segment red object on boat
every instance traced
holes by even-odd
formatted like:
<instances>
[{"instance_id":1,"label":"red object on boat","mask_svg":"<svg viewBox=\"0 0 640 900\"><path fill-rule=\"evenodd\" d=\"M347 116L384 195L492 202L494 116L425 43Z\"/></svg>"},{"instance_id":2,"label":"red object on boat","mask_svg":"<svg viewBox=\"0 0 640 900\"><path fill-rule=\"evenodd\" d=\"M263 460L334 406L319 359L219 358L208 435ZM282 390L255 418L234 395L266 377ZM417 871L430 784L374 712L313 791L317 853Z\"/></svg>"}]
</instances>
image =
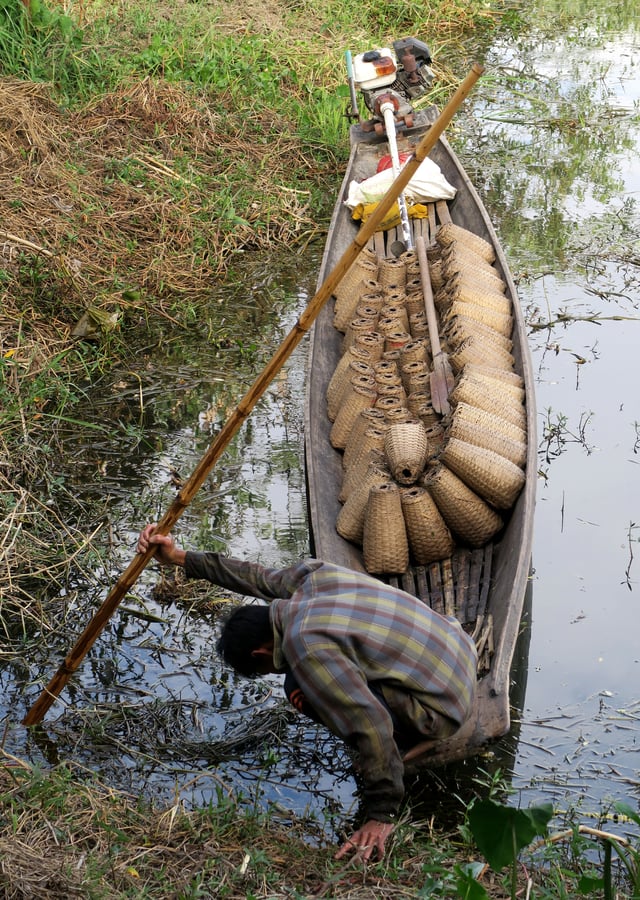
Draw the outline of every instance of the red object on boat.
<instances>
[{"instance_id":1,"label":"red object on boat","mask_svg":"<svg viewBox=\"0 0 640 900\"><path fill-rule=\"evenodd\" d=\"M392 168L392 159L390 154L382 156L375 171L380 172L387 169ZM400 166L401 168L413 154L410 152L401 152L399 155L399 160Z\"/></svg>"}]
</instances>

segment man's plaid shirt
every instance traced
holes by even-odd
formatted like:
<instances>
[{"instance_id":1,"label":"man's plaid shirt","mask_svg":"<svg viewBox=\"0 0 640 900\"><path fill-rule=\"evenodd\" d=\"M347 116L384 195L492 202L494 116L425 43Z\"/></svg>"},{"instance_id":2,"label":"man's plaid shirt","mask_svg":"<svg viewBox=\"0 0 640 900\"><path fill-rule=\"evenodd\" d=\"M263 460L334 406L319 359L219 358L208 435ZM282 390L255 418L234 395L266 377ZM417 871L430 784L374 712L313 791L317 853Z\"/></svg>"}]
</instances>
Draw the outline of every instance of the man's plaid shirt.
<instances>
[{"instance_id":1,"label":"man's plaid shirt","mask_svg":"<svg viewBox=\"0 0 640 900\"><path fill-rule=\"evenodd\" d=\"M393 737L393 724L388 710L367 686L377 682L386 702L400 721L428 738L452 735L470 714L476 680L476 652L472 639L465 634L457 620L438 614L409 594L391 587L370 576L317 560L306 560L280 570L211 553L186 553L185 570L188 577L205 579L230 590L269 602L274 636L274 660L277 667L292 671L306 698L327 727L357 749L364 786L364 802L368 817L388 822L396 815L404 793L402 759Z\"/></svg>"}]
</instances>

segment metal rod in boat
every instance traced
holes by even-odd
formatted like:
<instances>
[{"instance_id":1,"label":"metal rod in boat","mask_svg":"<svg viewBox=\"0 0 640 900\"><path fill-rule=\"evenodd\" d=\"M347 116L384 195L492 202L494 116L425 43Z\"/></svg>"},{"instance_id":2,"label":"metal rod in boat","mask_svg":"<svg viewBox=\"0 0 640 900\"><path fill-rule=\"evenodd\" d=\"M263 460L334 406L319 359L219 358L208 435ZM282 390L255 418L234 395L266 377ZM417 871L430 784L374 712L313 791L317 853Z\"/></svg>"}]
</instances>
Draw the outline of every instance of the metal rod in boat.
<instances>
[{"instance_id":1,"label":"metal rod in boat","mask_svg":"<svg viewBox=\"0 0 640 900\"><path fill-rule=\"evenodd\" d=\"M379 108L383 115L390 153L394 178L397 178L401 169L397 144L394 111L394 107L391 101L384 101ZM410 223L404 191L398 195L398 204L405 249L409 250L413 249L413 242Z\"/></svg>"}]
</instances>

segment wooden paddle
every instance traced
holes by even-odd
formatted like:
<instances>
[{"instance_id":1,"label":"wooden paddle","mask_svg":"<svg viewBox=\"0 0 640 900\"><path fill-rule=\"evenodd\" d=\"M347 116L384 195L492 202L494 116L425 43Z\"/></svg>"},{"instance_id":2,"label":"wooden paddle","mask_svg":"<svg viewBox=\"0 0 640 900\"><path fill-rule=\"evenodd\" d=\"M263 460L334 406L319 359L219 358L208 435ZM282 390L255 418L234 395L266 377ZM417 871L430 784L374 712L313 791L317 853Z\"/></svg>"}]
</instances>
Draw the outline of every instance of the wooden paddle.
<instances>
[{"instance_id":1,"label":"wooden paddle","mask_svg":"<svg viewBox=\"0 0 640 900\"><path fill-rule=\"evenodd\" d=\"M448 397L454 386L454 376L446 353L442 350L439 337L437 318L430 277L429 268L424 237L421 235L416 238L415 247L419 262L422 287L425 304L426 315L433 360L433 370L430 376L431 400L434 410L442 415L447 415L450 411Z\"/></svg>"},{"instance_id":2,"label":"wooden paddle","mask_svg":"<svg viewBox=\"0 0 640 900\"><path fill-rule=\"evenodd\" d=\"M314 296L291 330L218 433L158 524L157 533L168 534L189 504L221 455L272 381L313 323L322 308L388 212L422 161L426 158L457 110L485 69L476 62L441 112L372 214L361 227L356 237ZM151 546L145 554L137 554L113 587L23 721L26 726L38 724L56 699L87 653L124 597L154 555L156 549Z\"/></svg>"}]
</instances>

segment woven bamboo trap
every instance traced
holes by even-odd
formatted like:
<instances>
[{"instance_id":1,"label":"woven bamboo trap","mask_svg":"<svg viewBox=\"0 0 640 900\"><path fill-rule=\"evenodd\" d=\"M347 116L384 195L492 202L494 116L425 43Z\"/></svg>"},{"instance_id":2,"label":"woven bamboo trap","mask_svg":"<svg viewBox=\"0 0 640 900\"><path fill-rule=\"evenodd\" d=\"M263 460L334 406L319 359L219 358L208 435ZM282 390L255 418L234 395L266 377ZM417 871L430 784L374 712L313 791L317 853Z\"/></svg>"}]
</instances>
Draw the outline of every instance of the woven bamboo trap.
<instances>
[{"instance_id":1,"label":"woven bamboo trap","mask_svg":"<svg viewBox=\"0 0 640 900\"><path fill-rule=\"evenodd\" d=\"M409 565L409 546L402 509L400 489L395 483L389 482L372 487L369 492L363 528L363 558L366 571L373 573L403 573Z\"/></svg>"}]
</instances>

